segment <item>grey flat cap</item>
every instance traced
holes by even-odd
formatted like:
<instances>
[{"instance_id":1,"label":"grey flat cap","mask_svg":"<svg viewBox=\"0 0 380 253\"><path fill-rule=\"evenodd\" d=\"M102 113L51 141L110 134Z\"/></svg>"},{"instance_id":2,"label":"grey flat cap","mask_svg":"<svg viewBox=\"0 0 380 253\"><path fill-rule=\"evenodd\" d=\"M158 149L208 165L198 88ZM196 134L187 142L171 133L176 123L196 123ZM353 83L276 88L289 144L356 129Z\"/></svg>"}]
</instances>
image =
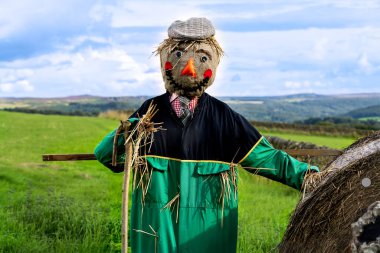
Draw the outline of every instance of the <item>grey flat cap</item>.
<instances>
[{"instance_id":1,"label":"grey flat cap","mask_svg":"<svg viewBox=\"0 0 380 253\"><path fill-rule=\"evenodd\" d=\"M194 40L206 39L211 37L215 34L215 30L212 24L208 19L204 18L190 18L189 20L183 21L178 20L171 24L171 25L168 29L168 34L169 38L179 39Z\"/></svg>"}]
</instances>

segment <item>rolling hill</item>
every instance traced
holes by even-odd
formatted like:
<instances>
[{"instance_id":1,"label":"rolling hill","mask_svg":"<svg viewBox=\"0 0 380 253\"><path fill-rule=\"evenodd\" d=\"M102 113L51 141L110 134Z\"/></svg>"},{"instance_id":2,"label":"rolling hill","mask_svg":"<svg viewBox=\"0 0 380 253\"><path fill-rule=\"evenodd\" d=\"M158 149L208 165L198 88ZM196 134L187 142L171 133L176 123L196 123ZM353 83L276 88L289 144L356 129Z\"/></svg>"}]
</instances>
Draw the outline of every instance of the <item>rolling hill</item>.
<instances>
[{"instance_id":1,"label":"rolling hill","mask_svg":"<svg viewBox=\"0 0 380 253\"><path fill-rule=\"evenodd\" d=\"M282 96L250 97L217 97L221 100L225 102L248 119L258 121L289 122L301 121L313 117L332 117L350 114L360 114L365 107L367 111L374 109L376 111L380 106L380 93L372 93L370 94L319 95L317 94L301 94ZM33 113L54 114L79 115L94 116L102 112L109 110L136 110L148 96L132 97L128 96L122 97L101 97L86 95L81 96L74 96L59 98L0 98L0 109L7 110Z\"/></svg>"}]
</instances>

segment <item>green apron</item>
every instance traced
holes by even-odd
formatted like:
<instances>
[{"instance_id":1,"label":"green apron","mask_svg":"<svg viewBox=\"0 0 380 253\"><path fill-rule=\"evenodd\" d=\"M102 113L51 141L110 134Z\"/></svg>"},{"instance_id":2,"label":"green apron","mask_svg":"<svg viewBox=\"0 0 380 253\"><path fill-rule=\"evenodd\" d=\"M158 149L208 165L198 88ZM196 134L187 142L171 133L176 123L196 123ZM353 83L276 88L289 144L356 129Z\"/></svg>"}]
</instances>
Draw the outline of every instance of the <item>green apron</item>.
<instances>
[{"instance_id":1,"label":"green apron","mask_svg":"<svg viewBox=\"0 0 380 253\"><path fill-rule=\"evenodd\" d=\"M229 253L236 252L238 218L236 181L237 175L237 165L231 171L231 164L218 161L207 161L181 160L172 158L156 156L145 156L150 169L151 177L143 200L142 188L138 187L133 191L130 232L132 252L137 253L155 252L160 253L205 253L212 252ZM299 161L291 157L284 152L274 149L263 136L239 163L238 166L258 168L271 168L271 170L257 170L258 174L274 180L282 182L295 188L300 189L305 172L309 169L318 172L318 168ZM104 138L95 151L96 158L106 166L110 166L111 160L114 131ZM124 142L121 137L118 144L122 146ZM123 161L123 155L119 155L119 162ZM137 182L141 179L137 176Z\"/></svg>"}]
</instances>

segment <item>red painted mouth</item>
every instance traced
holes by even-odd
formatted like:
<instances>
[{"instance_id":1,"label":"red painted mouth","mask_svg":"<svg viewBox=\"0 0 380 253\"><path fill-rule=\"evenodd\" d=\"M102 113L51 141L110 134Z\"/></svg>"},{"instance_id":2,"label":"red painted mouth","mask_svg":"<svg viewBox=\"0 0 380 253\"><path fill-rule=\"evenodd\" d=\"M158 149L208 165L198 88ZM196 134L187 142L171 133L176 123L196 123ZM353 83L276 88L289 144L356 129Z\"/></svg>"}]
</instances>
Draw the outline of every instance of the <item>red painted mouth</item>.
<instances>
[{"instance_id":1,"label":"red painted mouth","mask_svg":"<svg viewBox=\"0 0 380 253\"><path fill-rule=\"evenodd\" d=\"M187 92L194 92L198 90L200 90L207 85L212 75L212 71L211 69L207 69L204 73L203 77L204 77L202 81L198 82L195 83L194 86L190 87L184 87L178 83L174 80L172 72L173 68L172 64L170 62L166 62L164 67L167 80L173 85L175 89L181 90L181 89L186 91Z\"/></svg>"}]
</instances>

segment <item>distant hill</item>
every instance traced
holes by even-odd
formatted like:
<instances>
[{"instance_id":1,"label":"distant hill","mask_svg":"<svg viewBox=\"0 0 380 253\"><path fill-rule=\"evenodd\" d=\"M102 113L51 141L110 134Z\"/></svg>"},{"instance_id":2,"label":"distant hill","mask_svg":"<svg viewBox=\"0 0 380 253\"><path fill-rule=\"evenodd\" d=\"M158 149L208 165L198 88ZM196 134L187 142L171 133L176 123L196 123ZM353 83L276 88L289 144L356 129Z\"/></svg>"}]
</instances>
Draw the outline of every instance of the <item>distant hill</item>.
<instances>
[{"instance_id":1,"label":"distant hill","mask_svg":"<svg viewBox=\"0 0 380 253\"><path fill-rule=\"evenodd\" d=\"M358 119L361 118L380 117L380 103L379 105L371 106L363 108L356 109L351 111L344 115L345 116L347 116Z\"/></svg>"},{"instance_id":2,"label":"distant hill","mask_svg":"<svg viewBox=\"0 0 380 253\"><path fill-rule=\"evenodd\" d=\"M360 110L375 111L380 107L380 93L365 93L361 94L326 95L312 94L300 94L281 96L249 97L217 97L226 103L249 120L272 122L292 122L305 120L311 118L317 118L332 117L344 115L359 115ZM80 115L84 115L95 116L102 112L109 110L135 110L149 97L145 96L133 97L128 96L124 97L103 97L87 95L56 98L0 98L0 109L12 111L21 111L34 113Z\"/></svg>"},{"instance_id":3,"label":"distant hill","mask_svg":"<svg viewBox=\"0 0 380 253\"><path fill-rule=\"evenodd\" d=\"M284 96L268 97L221 97L221 99L230 105L234 109L242 114L247 118L252 120L261 121L288 122L298 121L316 117L321 118L325 117L340 116L357 109L367 107L380 105L380 93L375 93L371 94L356 94L334 95L302 94Z\"/></svg>"},{"instance_id":4,"label":"distant hill","mask_svg":"<svg viewBox=\"0 0 380 253\"><path fill-rule=\"evenodd\" d=\"M135 97L102 97L87 95L83 95L79 96L74 96L55 98L0 98L0 109L9 111L13 111L29 113L56 114L67 115L96 116L100 113L110 110L122 110L133 111L139 108L141 105L148 97L141 96Z\"/></svg>"}]
</instances>

